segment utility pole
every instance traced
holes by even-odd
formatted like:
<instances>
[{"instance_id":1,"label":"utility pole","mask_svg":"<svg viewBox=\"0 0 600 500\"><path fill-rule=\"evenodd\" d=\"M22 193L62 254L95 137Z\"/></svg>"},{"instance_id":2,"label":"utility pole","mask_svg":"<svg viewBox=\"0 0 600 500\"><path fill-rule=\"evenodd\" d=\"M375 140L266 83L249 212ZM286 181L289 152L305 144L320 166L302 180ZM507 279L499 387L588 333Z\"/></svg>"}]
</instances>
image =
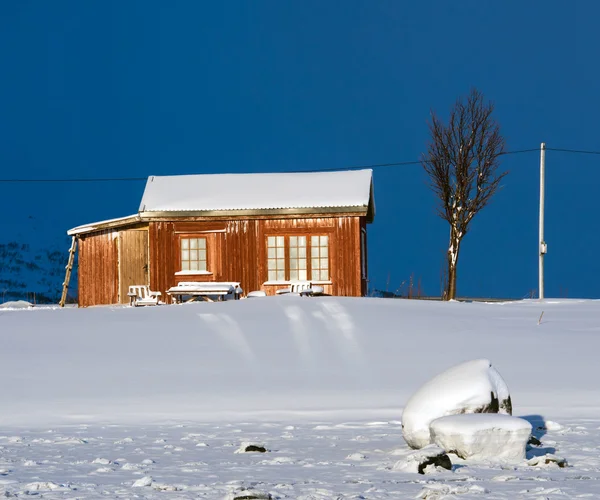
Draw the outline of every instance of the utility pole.
<instances>
[{"instance_id":1,"label":"utility pole","mask_svg":"<svg viewBox=\"0 0 600 500\"><path fill-rule=\"evenodd\" d=\"M545 151L546 147L545 143L541 143L540 154L540 200L539 223L539 300L544 299L544 257L547 252L547 245L544 239L544 215L545 193Z\"/></svg>"}]
</instances>

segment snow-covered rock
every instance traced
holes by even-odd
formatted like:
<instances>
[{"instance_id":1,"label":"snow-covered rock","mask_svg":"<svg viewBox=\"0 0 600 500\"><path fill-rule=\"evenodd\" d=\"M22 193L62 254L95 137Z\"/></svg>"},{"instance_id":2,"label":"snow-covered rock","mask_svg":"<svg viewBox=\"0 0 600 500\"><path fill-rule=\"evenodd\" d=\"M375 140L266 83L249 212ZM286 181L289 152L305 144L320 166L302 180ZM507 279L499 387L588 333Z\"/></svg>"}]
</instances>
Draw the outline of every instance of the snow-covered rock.
<instances>
[{"instance_id":1,"label":"snow-covered rock","mask_svg":"<svg viewBox=\"0 0 600 500\"><path fill-rule=\"evenodd\" d=\"M429 445L407 456L406 458L395 463L391 469L406 472L424 474L428 472L437 470L437 466L450 471L452 467L451 460L443 449L436 445Z\"/></svg>"},{"instance_id":2,"label":"snow-covered rock","mask_svg":"<svg viewBox=\"0 0 600 500\"><path fill-rule=\"evenodd\" d=\"M477 461L506 462L518 462L525 459L526 446L532 431L532 425L527 421L520 418L499 414L463 414L439 418L431 422L430 427L432 440L447 452L451 452L463 459Z\"/></svg>"},{"instance_id":3,"label":"snow-covered rock","mask_svg":"<svg viewBox=\"0 0 600 500\"><path fill-rule=\"evenodd\" d=\"M560 458L553 454L548 453L541 456L535 456L529 459L527 462L528 465L538 467L558 467L563 468L568 466L567 462L564 458Z\"/></svg>"},{"instance_id":4,"label":"snow-covered rock","mask_svg":"<svg viewBox=\"0 0 600 500\"><path fill-rule=\"evenodd\" d=\"M135 481L132 485L132 487L147 487L152 486L153 480L154 479L150 476L145 476Z\"/></svg>"},{"instance_id":5,"label":"snow-covered rock","mask_svg":"<svg viewBox=\"0 0 600 500\"><path fill-rule=\"evenodd\" d=\"M402 429L404 438L410 447L418 449L432 443L429 429L429 425L432 420L445 416L466 413L497 413L512 414L512 405L508 387L498 372L487 359L478 359L462 363L453 367L438 375L426 383L415 393L410 398L405 407L402 417Z\"/></svg>"}]
</instances>

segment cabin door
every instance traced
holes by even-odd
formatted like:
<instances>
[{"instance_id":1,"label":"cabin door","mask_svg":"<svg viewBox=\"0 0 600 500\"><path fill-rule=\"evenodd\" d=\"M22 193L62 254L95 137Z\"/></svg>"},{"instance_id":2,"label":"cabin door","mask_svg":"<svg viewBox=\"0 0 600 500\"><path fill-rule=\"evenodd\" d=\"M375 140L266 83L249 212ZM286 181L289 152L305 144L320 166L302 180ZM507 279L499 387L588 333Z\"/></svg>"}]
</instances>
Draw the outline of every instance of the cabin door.
<instances>
[{"instance_id":1,"label":"cabin door","mask_svg":"<svg viewBox=\"0 0 600 500\"><path fill-rule=\"evenodd\" d=\"M133 285L149 285L148 233L147 229L130 230L120 231L118 240L119 256L119 303L128 303L129 299L128 295L129 287Z\"/></svg>"}]
</instances>

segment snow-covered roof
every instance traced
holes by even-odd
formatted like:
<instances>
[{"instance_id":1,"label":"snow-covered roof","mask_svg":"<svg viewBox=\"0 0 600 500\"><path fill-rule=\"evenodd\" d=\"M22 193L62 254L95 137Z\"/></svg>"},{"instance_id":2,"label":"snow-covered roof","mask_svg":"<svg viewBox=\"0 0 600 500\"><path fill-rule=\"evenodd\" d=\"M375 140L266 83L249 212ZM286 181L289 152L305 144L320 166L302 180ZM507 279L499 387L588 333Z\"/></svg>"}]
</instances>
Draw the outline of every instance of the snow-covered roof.
<instances>
[{"instance_id":1,"label":"snow-covered roof","mask_svg":"<svg viewBox=\"0 0 600 500\"><path fill-rule=\"evenodd\" d=\"M372 169L348 171L287 173L238 174L183 175L171 176L152 176L148 179L139 209L140 213L155 212L188 212L254 210L299 209L324 208L361 208L366 212L373 205L372 194Z\"/></svg>"},{"instance_id":2,"label":"snow-covered roof","mask_svg":"<svg viewBox=\"0 0 600 500\"><path fill-rule=\"evenodd\" d=\"M368 223L373 220L375 213L371 169L362 170L322 172L243 174L205 174L149 177L142 198L138 214L82 225L69 230L68 235L77 235L134 224L153 217L161 217L228 215L248 215L266 213L272 214L280 212L287 214L321 212L356 212L366 215Z\"/></svg>"}]
</instances>

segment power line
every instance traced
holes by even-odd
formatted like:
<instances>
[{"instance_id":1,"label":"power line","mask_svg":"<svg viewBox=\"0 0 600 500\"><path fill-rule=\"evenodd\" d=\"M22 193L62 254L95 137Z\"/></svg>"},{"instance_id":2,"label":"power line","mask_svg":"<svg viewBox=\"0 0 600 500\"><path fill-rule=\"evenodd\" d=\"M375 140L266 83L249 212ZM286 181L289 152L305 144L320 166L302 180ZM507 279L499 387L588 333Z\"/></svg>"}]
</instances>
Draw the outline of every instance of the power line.
<instances>
[{"instance_id":1,"label":"power line","mask_svg":"<svg viewBox=\"0 0 600 500\"><path fill-rule=\"evenodd\" d=\"M73 182L103 182L126 181L138 181L147 180L147 177L127 177L125 178L74 178L70 179L66 178L60 179L0 179L0 182L9 183L27 183L46 182L50 183Z\"/></svg>"},{"instance_id":2,"label":"power line","mask_svg":"<svg viewBox=\"0 0 600 500\"><path fill-rule=\"evenodd\" d=\"M41 179L0 179L0 183L65 183L88 182L132 182L146 181L147 177L114 177L110 178L83 178ZM287 171L291 173L300 173L305 172L309 173L329 171L352 170L367 168L380 168L419 165L424 162L420 160L414 160L412 161L407 161L377 164L363 165L344 167L320 168L322 169ZM546 148L547 151L552 151L569 153L574 154L587 154L600 155L600 151L566 149L562 148ZM509 155L536 152L540 151L539 147L538 148L525 149L501 152L500 155Z\"/></svg>"},{"instance_id":3,"label":"power line","mask_svg":"<svg viewBox=\"0 0 600 500\"><path fill-rule=\"evenodd\" d=\"M600 151L584 150L578 150L559 148L546 148L547 151L565 152L570 153L585 154L600 155Z\"/></svg>"}]
</instances>

